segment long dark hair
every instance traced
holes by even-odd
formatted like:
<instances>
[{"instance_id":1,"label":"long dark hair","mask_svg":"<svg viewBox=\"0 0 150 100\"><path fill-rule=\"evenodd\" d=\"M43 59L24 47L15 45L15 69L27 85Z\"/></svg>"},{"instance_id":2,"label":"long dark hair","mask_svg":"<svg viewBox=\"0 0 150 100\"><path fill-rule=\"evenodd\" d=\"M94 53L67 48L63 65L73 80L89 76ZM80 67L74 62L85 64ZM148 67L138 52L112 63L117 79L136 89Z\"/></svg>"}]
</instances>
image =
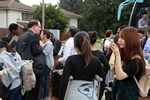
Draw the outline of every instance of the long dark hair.
<instances>
[{"instance_id":1,"label":"long dark hair","mask_svg":"<svg viewBox=\"0 0 150 100\"><path fill-rule=\"evenodd\" d=\"M54 40L54 34L47 29L44 29L43 32L44 36L45 34L48 39L50 38L51 42L55 41Z\"/></svg>"},{"instance_id":2,"label":"long dark hair","mask_svg":"<svg viewBox=\"0 0 150 100\"><path fill-rule=\"evenodd\" d=\"M107 30L105 34L105 37L103 43L104 45L106 38L107 38L111 36L111 34L113 34L112 30Z\"/></svg>"},{"instance_id":3,"label":"long dark hair","mask_svg":"<svg viewBox=\"0 0 150 100\"><path fill-rule=\"evenodd\" d=\"M124 48L120 48L120 52L123 63L123 67L122 65L123 68L126 67L127 64L129 63L133 56L138 55L141 57L142 64L143 70L142 75L146 74L145 73L145 65L146 65L145 63L143 54L142 49L140 43L140 41L137 29L133 27L127 27L123 29L122 29L119 34L119 37L123 38L125 42L125 46ZM136 59L137 71L138 73L139 68L138 66L139 60L140 59Z\"/></svg>"},{"instance_id":4,"label":"long dark hair","mask_svg":"<svg viewBox=\"0 0 150 100\"><path fill-rule=\"evenodd\" d=\"M74 37L74 46L78 48L79 48L79 50L81 53L81 55L85 62L85 67L87 67L90 63L91 58L92 54L90 44L90 40L89 36L86 32L82 31L78 32Z\"/></svg>"},{"instance_id":5,"label":"long dark hair","mask_svg":"<svg viewBox=\"0 0 150 100\"><path fill-rule=\"evenodd\" d=\"M5 42L0 40L0 48L6 48L7 53L8 52L15 53L15 51L8 45L9 44Z\"/></svg>"}]
</instances>

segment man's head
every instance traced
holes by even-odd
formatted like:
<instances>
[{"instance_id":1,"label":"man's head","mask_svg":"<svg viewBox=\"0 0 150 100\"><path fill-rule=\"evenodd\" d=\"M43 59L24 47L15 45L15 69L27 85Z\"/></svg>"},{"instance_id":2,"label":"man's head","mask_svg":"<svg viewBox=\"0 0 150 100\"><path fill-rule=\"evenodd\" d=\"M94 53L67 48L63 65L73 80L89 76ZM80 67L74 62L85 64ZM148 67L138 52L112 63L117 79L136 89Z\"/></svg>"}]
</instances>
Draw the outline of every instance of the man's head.
<instances>
[{"instance_id":1,"label":"man's head","mask_svg":"<svg viewBox=\"0 0 150 100\"><path fill-rule=\"evenodd\" d=\"M144 35L144 30L140 29L138 30L139 36L139 38L142 38Z\"/></svg>"},{"instance_id":2,"label":"man's head","mask_svg":"<svg viewBox=\"0 0 150 100\"><path fill-rule=\"evenodd\" d=\"M79 30L77 28L73 27L69 27L66 31L65 33L66 37L71 38L69 37L74 37L74 36Z\"/></svg>"},{"instance_id":3,"label":"man's head","mask_svg":"<svg viewBox=\"0 0 150 100\"><path fill-rule=\"evenodd\" d=\"M11 34L16 35L18 36L20 31L19 28L19 26L17 24L13 23L9 25L9 29L11 33Z\"/></svg>"},{"instance_id":4,"label":"man's head","mask_svg":"<svg viewBox=\"0 0 150 100\"><path fill-rule=\"evenodd\" d=\"M28 27L28 28L37 34L40 34L41 26L40 22L37 20L31 20L30 22L29 20Z\"/></svg>"},{"instance_id":5,"label":"man's head","mask_svg":"<svg viewBox=\"0 0 150 100\"><path fill-rule=\"evenodd\" d=\"M148 13L146 12L144 12L142 13L143 19L146 19L148 15Z\"/></svg>"}]
</instances>

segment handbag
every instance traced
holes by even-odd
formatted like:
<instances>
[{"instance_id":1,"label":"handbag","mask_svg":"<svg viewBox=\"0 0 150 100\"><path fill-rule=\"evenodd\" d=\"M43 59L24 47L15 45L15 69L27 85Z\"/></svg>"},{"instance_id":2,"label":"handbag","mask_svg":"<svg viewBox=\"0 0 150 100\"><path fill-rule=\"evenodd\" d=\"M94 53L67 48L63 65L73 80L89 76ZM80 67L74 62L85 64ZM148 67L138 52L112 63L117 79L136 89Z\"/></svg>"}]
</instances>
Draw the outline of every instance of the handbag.
<instances>
[{"instance_id":1,"label":"handbag","mask_svg":"<svg viewBox=\"0 0 150 100\"><path fill-rule=\"evenodd\" d=\"M33 70L35 74L35 75L40 76L44 76L45 75L46 67L46 62L45 55L43 53L35 57L33 57L33 62L34 60L33 66Z\"/></svg>"}]
</instances>

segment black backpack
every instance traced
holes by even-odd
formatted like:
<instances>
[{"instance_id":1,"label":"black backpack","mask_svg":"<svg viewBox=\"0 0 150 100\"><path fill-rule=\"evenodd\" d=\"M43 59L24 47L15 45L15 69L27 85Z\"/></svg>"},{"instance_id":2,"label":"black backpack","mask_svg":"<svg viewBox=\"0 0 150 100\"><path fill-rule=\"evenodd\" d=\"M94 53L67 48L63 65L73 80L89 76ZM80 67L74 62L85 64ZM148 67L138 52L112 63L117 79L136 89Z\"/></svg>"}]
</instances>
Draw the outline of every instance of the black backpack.
<instances>
[{"instance_id":1,"label":"black backpack","mask_svg":"<svg viewBox=\"0 0 150 100\"><path fill-rule=\"evenodd\" d=\"M53 52L53 56L57 56L60 49L62 45L61 41L59 40L55 37L54 40L53 45L54 47Z\"/></svg>"}]
</instances>

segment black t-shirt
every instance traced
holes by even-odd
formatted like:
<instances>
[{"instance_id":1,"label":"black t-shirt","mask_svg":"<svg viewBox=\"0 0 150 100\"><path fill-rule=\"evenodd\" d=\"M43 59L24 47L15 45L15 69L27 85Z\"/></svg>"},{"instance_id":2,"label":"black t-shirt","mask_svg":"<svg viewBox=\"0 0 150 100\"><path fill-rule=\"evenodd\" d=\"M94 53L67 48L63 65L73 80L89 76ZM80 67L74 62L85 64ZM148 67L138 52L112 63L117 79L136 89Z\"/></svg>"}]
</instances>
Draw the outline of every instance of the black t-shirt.
<instances>
[{"instance_id":1,"label":"black t-shirt","mask_svg":"<svg viewBox=\"0 0 150 100\"><path fill-rule=\"evenodd\" d=\"M66 62L64 67L62 79L60 89L59 100L64 100L64 96L66 91L67 86L69 77L72 76L73 76L73 80L78 80L93 81L94 76L95 78L95 74L96 74L102 78L104 79L104 73L100 62L98 58L93 56L92 56L90 64L89 63L88 67L85 68L85 62L81 55L75 55L68 57L68 58Z\"/></svg>"},{"instance_id":2,"label":"black t-shirt","mask_svg":"<svg viewBox=\"0 0 150 100\"><path fill-rule=\"evenodd\" d=\"M124 69L123 67L123 71L129 76L127 79L132 79L134 75L137 79L138 80L139 80L143 71L142 62L140 59L132 59L127 65ZM138 60L138 66L137 68L136 60ZM138 71L137 69L138 67Z\"/></svg>"},{"instance_id":3,"label":"black t-shirt","mask_svg":"<svg viewBox=\"0 0 150 100\"><path fill-rule=\"evenodd\" d=\"M105 73L107 74L108 70L110 70L110 66L107 59L106 58L103 53L104 52L102 52L99 50L94 50L96 51L92 51L93 56L94 56L98 57L101 63L103 64Z\"/></svg>"}]
</instances>

